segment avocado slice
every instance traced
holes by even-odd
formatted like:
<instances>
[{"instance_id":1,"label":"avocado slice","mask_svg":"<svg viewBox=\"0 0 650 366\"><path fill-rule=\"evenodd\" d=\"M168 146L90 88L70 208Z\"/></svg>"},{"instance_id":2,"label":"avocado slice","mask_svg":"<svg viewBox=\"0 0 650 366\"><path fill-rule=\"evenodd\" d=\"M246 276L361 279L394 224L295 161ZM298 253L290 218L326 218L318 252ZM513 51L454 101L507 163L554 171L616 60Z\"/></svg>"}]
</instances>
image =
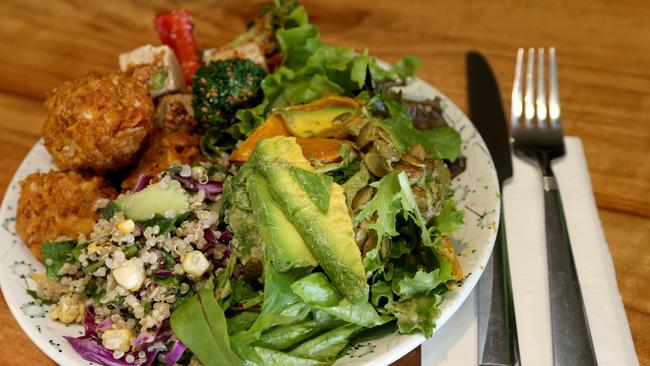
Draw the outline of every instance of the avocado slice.
<instances>
[{"instance_id":1,"label":"avocado slice","mask_svg":"<svg viewBox=\"0 0 650 366\"><path fill-rule=\"evenodd\" d=\"M352 115L354 113L358 112L357 108L345 106L328 106L323 108L314 110L291 110L291 109L275 112L283 118L285 125L292 135L303 138L320 137L340 137L345 130L345 124L341 123L337 123L337 119Z\"/></svg>"},{"instance_id":2,"label":"avocado slice","mask_svg":"<svg viewBox=\"0 0 650 366\"><path fill-rule=\"evenodd\" d=\"M258 230L262 238L265 253L278 271L284 272L293 268L316 267L318 263L309 250L293 224L289 221L273 199L269 190L269 183L260 173L254 172L249 178L246 185Z\"/></svg>"},{"instance_id":3,"label":"avocado slice","mask_svg":"<svg viewBox=\"0 0 650 366\"><path fill-rule=\"evenodd\" d=\"M175 211L174 216L188 211L189 207L188 199L189 195L181 186L179 182L175 180L164 180L151 185L138 192L129 194L122 194L114 200L126 217L134 220L141 221L151 219L157 214L162 215L171 210Z\"/></svg>"},{"instance_id":4,"label":"avocado slice","mask_svg":"<svg viewBox=\"0 0 650 366\"><path fill-rule=\"evenodd\" d=\"M367 301L369 291L360 252L354 240L352 221L348 211L343 190L336 182L330 185L329 207L325 213L321 212L312 201L308 194L296 180L290 169L291 165L310 171L315 171L303 155L295 138L279 136L259 141L254 156L255 166L268 180L272 195L287 217L295 226L313 255L337 288L345 297L354 302Z\"/></svg>"},{"instance_id":5,"label":"avocado slice","mask_svg":"<svg viewBox=\"0 0 650 366\"><path fill-rule=\"evenodd\" d=\"M223 195L225 202L224 220L225 218L234 237L231 243L232 254L240 260L245 265L251 260L262 262L262 239L257 226L249 196L246 187L246 183L253 172L250 164L246 162L235 175L227 178L224 184Z\"/></svg>"}]
</instances>

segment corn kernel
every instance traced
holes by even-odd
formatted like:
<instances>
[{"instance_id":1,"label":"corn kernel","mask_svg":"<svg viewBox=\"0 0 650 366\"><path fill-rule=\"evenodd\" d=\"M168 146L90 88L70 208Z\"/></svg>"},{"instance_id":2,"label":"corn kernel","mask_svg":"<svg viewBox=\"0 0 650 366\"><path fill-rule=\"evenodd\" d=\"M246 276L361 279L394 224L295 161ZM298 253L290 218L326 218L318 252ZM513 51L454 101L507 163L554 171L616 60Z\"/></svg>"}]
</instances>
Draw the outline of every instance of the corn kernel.
<instances>
[{"instance_id":1,"label":"corn kernel","mask_svg":"<svg viewBox=\"0 0 650 366\"><path fill-rule=\"evenodd\" d=\"M128 352L131 346L131 343L135 337L132 332L128 329L113 329L107 330L102 334L102 345L106 348L113 351Z\"/></svg>"},{"instance_id":2,"label":"corn kernel","mask_svg":"<svg viewBox=\"0 0 650 366\"><path fill-rule=\"evenodd\" d=\"M97 245L95 242L91 242L86 248L86 251L88 255L95 253L97 250Z\"/></svg>"},{"instance_id":3,"label":"corn kernel","mask_svg":"<svg viewBox=\"0 0 650 366\"><path fill-rule=\"evenodd\" d=\"M116 225L118 229L122 234L128 234L134 231L135 229L135 224L133 220L129 219L122 221Z\"/></svg>"},{"instance_id":4,"label":"corn kernel","mask_svg":"<svg viewBox=\"0 0 650 366\"><path fill-rule=\"evenodd\" d=\"M112 274L118 284L123 287L131 291L137 291L143 283L145 278L145 270L142 261L138 258L133 258L123 263L120 267L118 267L113 269Z\"/></svg>"},{"instance_id":5,"label":"corn kernel","mask_svg":"<svg viewBox=\"0 0 650 366\"><path fill-rule=\"evenodd\" d=\"M53 320L58 320L63 323L68 324L81 322L84 304L77 294L66 294L61 297L58 302L51 307L50 311L50 315Z\"/></svg>"},{"instance_id":6,"label":"corn kernel","mask_svg":"<svg viewBox=\"0 0 650 366\"><path fill-rule=\"evenodd\" d=\"M199 278L209 267L209 263L205 256L199 251L195 250L184 255L181 260L181 264L184 271L195 278Z\"/></svg>"}]
</instances>

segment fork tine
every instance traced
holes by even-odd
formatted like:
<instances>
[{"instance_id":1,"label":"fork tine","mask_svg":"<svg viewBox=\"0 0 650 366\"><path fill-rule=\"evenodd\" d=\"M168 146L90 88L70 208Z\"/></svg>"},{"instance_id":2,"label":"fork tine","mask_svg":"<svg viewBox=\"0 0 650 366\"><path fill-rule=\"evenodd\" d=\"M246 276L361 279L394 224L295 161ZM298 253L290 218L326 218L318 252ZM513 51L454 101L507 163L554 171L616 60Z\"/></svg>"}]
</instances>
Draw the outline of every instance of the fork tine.
<instances>
[{"instance_id":1,"label":"fork tine","mask_svg":"<svg viewBox=\"0 0 650 366\"><path fill-rule=\"evenodd\" d=\"M517 52L516 62L515 75L513 83L513 87L511 97L511 129L514 130L520 127L521 118L522 114L522 93L523 89L522 80L523 56L524 51L523 48L519 48Z\"/></svg>"},{"instance_id":2,"label":"fork tine","mask_svg":"<svg viewBox=\"0 0 650 366\"><path fill-rule=\"evenodd\" d=\"M527 63L526 80L524 102L524 108L525 122L526 128L532 128L533 119L535 114L534 99L534 55L535 51L534 48L529 48L528 53Z\"/></svg>"},{"instance_id":3,"label":"fork tine","mask_svg":"<svg viewBox=\"0 0 650 366\"><path fill-rule=\"evenodd\" d=\"M550 127L553 129L561 129L561 116L559 98L559 93L557 71L556 55L555 48L551 47L549 50L549 105Z\"/></svg>"},{"instance_id":4,"label":"fork tine","mask_svg":"<svg viewBox=\"0 0 650 366\"><path fill-rule=\"evenodd\" d=\"M539 47L538 52L537 82L536 103L536 108L537 124L539 129L547 128L547 111L545 89L544 64L544 49Z\"/></svg>"}]
</instances>

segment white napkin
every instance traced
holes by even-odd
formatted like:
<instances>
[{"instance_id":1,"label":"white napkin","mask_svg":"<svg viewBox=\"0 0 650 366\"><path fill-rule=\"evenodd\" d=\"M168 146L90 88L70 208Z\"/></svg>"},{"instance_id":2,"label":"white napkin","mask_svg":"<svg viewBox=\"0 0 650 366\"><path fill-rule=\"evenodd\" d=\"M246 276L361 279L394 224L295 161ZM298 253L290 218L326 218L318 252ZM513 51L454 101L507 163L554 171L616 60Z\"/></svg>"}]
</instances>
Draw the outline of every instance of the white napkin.
<instances>
[{"instance_id":1,"label":"white napkin","mask_svg":"<svg viewBox=\"0 0 650 366\"><path fill-rule=\"evenodd\" d=\"M635 351L622 301L618 290L614 268L593 196L589 174L580 138L568 137L565 141L567 155L555 163L553 167L559 183L574 255L595 349L599 365L639 365ZM552 365L552 352L549 295L548 285L542 181L538 167L515 157L513 161L514 176L504 187L504 204L515 308L522 366ZM429 340L422 345L422 365L460 366L477 364L477 300L476 289L455 315Z\"/></svg>"}]
</instances>

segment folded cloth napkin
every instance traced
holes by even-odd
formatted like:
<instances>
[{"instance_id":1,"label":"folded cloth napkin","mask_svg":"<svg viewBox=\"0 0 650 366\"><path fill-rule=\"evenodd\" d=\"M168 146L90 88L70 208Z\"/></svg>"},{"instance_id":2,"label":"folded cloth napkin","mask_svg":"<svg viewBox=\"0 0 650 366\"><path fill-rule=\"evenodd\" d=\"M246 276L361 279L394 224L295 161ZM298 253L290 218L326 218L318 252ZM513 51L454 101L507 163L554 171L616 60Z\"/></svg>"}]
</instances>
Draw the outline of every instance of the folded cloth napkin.
<instances>
[{"instance_id":1,"label":"folded cloth napkin","mask_svg":"<svg viewBox=\"0 0 650 366\"><path fill-rule=\"evenodd\" d=\"M580 139L568 136L565 140L567 155L555 163L553 167L559 183L571 242L597 358L599 365L639 365L635 351L622 301L618 290L614 268L593 196L588 169ZM513 156L513 179L504 185L504 205L513 289L522 365L528 366L541 365L545 366L553 364L551 336L550 313L542 182L538 167ZM422 345L422 365L460 366L477 364L477 300L476 289L455 315L429 340Z\"/></svg>"}]
</instances>

